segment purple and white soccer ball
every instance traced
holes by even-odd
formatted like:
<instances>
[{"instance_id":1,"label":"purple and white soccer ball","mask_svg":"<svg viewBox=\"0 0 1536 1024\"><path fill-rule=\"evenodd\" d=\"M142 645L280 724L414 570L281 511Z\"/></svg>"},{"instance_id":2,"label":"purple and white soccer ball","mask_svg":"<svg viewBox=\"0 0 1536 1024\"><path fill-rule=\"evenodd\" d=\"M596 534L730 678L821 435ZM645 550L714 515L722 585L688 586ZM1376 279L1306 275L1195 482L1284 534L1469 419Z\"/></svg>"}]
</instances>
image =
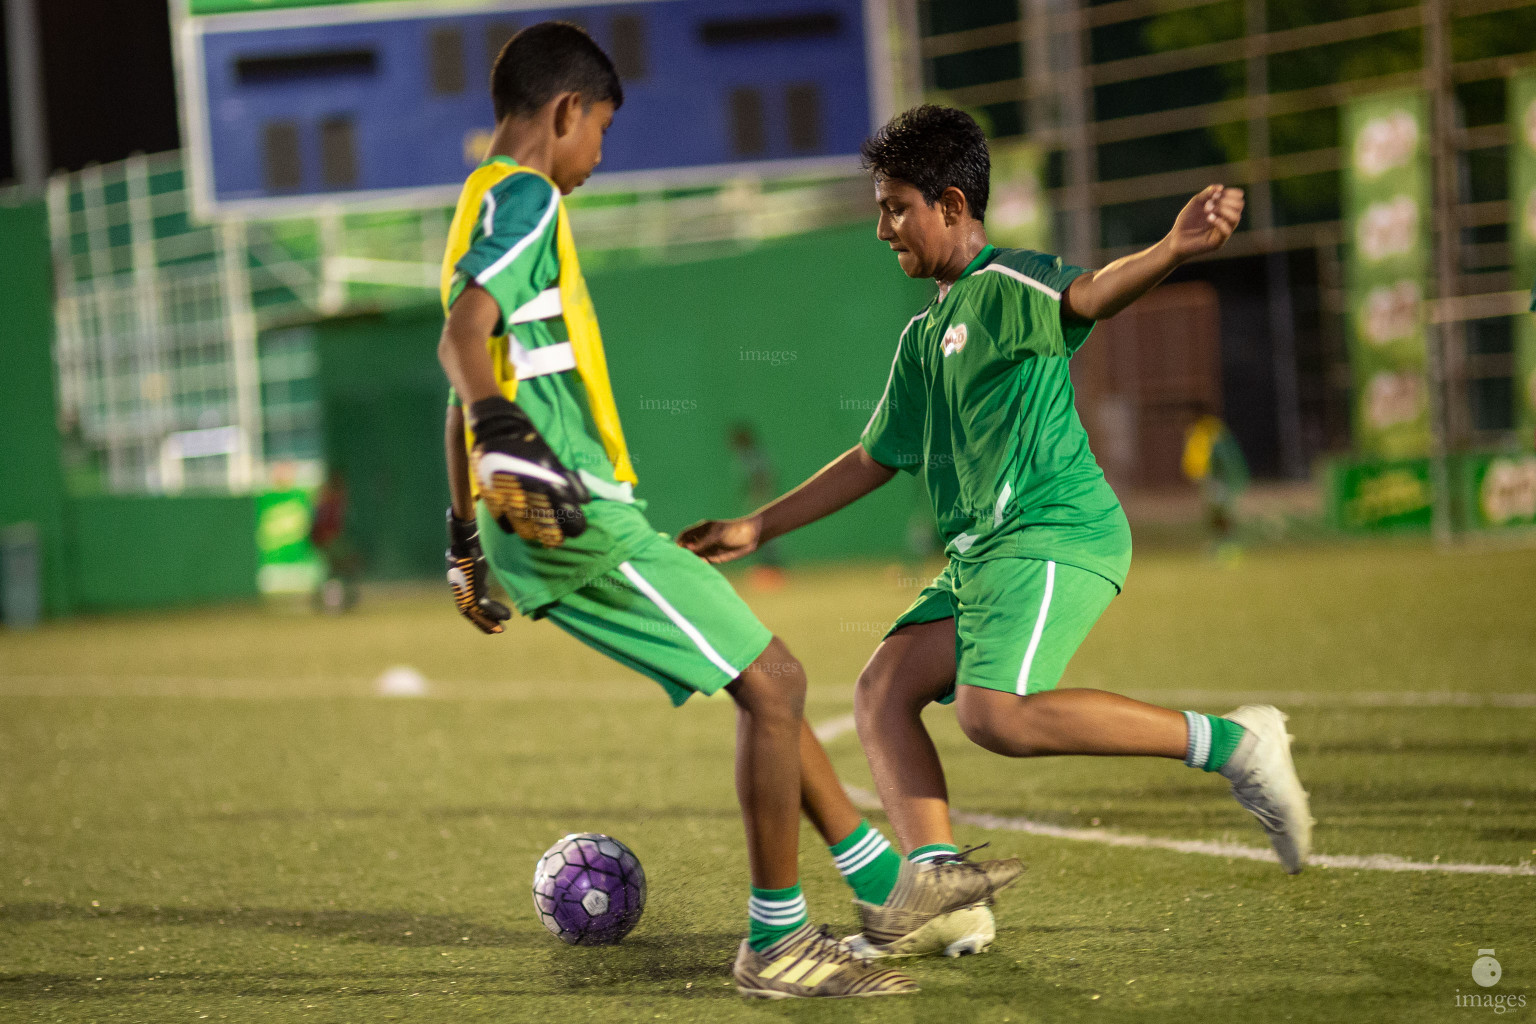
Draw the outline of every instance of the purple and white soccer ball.
<instances>
[{"instance_id":1,"label":"purple and white soccer ball","mask_svg":"<svg viewBox=\"0 0 1536 1024\"><path fill-rule=\"evenodd\" d=\"M547 850L536 865L533 886L534 906L542 923L554 935L571 945L609 945L618 943L640 921L647 895L645 873L636 855L621 842L606 835L594 833L569 834Z\"/></svg>"}]
</instances>

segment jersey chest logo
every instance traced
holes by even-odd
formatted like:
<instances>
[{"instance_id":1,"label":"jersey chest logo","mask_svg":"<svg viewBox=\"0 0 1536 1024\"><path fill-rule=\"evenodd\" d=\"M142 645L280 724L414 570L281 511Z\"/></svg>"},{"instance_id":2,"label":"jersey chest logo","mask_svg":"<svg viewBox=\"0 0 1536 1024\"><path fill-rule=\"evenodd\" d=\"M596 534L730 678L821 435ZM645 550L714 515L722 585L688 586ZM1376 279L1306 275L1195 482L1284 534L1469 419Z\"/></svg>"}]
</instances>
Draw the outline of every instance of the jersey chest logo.
<instances>
[{"instance_id":1,"label":"jersey chest logo","mask_svg":"<svg viewBox=\"0 0 1536 1024\"><path fill-rule=\"evenodd\" d=\"M967 339L967 326L963 323L959 323L948 328L944 334L941 345L943 356L948 357L962 350L965 346Z\"/></svg>"}]
</instances>

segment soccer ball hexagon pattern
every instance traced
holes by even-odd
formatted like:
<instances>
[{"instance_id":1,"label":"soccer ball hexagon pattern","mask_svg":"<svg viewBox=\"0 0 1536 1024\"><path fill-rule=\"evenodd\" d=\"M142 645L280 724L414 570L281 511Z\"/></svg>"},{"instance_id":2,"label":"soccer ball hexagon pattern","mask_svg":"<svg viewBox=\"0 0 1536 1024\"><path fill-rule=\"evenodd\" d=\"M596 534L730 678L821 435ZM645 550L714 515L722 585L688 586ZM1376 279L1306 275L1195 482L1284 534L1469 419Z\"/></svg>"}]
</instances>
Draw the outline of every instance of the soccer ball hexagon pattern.
<instances>
[{"instance_id":1,"label":"soccer ball hexagon pattern","mask_svg":"<svg viewBox=\"0 0 1536 1024\"><path fill-rule=\"evenodd\" d=\"M533 883L533 901L540 920L551 933L571 945L609 945L617 943L640 921L647 895L645 873L637 857L627 846L612 837L595 833L569 834L547 850L537 863Z\"/></svg>"}]
</instances>

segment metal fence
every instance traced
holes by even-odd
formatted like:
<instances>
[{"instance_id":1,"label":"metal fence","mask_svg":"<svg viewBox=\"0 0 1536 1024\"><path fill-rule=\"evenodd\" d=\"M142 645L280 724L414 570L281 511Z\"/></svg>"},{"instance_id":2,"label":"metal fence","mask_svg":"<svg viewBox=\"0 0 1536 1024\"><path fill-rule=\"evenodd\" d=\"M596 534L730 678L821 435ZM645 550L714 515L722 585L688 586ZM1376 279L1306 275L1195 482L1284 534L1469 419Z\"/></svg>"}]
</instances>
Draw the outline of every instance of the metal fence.
<instances>
[{"instance_id":1,"label":"metal fence","mask_svg":"<svg viewBox=\"0 0 1536 1024\"><path fill-rule=\"evenodd\" d=\"M1512 371L1508 318L1526 308L1530 282L1512 280L1506 164L1505 77L1536 64L1536 5L1527 0L1119 0L981 0L961 5L935 0L908 4L921 36L918 47L927 95L980 110L999 134L1024 133L1050 151L1049 192L1068 259L1096 266L1153 241L1188 195L1214 180L1247 187L1250 202L1244 225L1216 259L1260 258L1268 298L1281 461L1287 472L1299 476L1312 452L1303 440L1303 390L1322 390L1337 408L1350 382L1341 334L1339 103L1367 92L1420 86L1431 95L1437 163L1436 292L1427 314L1438 330L1448 443L1461 447L1507 438L1510 423L1488 399L1508 392ZM1310 380L1297 371L1299 292L1322 306L1321 339L1300 339L1326 348L1330 366ZM1297 280L1287 253L1308 252L1313 278ZM1334 424L1348 420L1334 408Z\"/></svg>"},{"instance_id":2,"label":"metal fence","mask_svg":"<svg viewBox=\"0 0 1536 1024\"><path fill-rule=\"evenodd\" d=\"M312 218L267 222L234 219L212 224L194 221L180 154L172 152L56 175L48 189L56 294L56 354L60 415L73 487L114 493L245 492L275 484L318 482L321 467L321 413L314 334L304 326L333 315L434 302L451 209L321 213ZM705 189L572 199L572 216L590 270L606 261L688 261L741 250L763 240L864 217L870 202L867 186L853 178L778 182L745 180Z\"/></svg>"}]
</instances>

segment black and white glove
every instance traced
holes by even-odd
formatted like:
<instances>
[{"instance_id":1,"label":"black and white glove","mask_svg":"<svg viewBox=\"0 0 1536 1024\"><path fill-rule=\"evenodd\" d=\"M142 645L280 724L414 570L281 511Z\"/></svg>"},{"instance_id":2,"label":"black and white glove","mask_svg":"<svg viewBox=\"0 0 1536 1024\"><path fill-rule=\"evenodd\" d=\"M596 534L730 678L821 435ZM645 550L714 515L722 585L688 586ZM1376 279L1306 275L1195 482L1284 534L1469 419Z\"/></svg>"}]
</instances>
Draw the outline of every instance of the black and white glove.
<instances>
[{"instance_id":1,"label":"black and white glove","mask_svg":"<svg viewBox=\"0 0 1536 1024\"><path fill-rule=\"evenodd\" d=\"M459 520L449 507L447 517L450 544L446 552L447 576L459 612L484 633L495 634L503 632L502 622L512 617L510 610L498 601L485 596L488 566L479 540L476 520Z\"/></svg>"},{"instance_id":2,"label":"black and white glove","mask_svg":"<svg viewBox=\"0 0 1536 1024\"><path fill-rule=\"evenodd\" d=\"M586 519L580 506L592 498L579 477L563 465L523 411L505 397L495 396L478 401L469 409L475 444L471 454L471 469L480 488L480 496L503 529L546 547L556 547L586 531Z\"/></svg>"}]
</instances>

